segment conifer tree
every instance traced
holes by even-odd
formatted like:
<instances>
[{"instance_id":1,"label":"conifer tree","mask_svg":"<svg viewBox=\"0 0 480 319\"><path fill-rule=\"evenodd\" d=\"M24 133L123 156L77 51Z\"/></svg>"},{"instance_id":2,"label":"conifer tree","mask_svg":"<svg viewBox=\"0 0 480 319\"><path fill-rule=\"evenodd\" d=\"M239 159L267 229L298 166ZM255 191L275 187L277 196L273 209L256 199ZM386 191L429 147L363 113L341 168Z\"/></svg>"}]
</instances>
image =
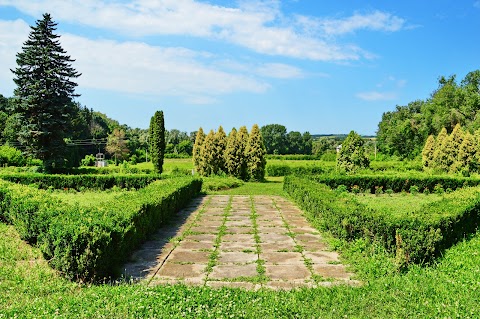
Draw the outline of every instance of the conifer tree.
<instances>
[{"instance_id":1,"label":"conifer tree","mask_svg":"<svg viewBox=\"0 0 480 319\"><path fill-rule=\"evenodd\" d=\"M422 153L422 163L424 168L428 168L433 166L433 156L435 149L435 139L433 135L430 135L427 139L424 147Z\"/></svg>"},{"instance_id":2,"label":"conifer tree","mask_svg":"<svg viewBox=\"0 0 480 319\"><path fill-rule=\"evenodd\" d=\"M238 178L239 178L243 180L247 180L248 176L247 169L247 165L246 150L248 143L249 138L249 134L247 129L246 126L241 126L237 134L238 155L239 159L239 170L238 175L234 175Z\"/></svg>"},{"instance_id":3,"label":"conifer tree","mask_svg":"<svg viewBox=\"0 0 480 319\"><path fill-rule=\"evenodd\" d=\"M365 168L369 167L369 160L365 153L364 142L360 135L353 131L352 130L342 144L342 146L337 158L337 163L339 167L347 172L353 172L360 168Z\"/></svg>"},{"instance_id":4,"label":"conifer tree","mask_svg":"<svg viewBox=\"0 0 480 319\"><path fill-rule=\"evenodd\" d=\"M213 130L210 130L209 134L207 134L205 138L201 147L200 153L201 161L201 169L200 173L204 176L208 176L214 174L215 174L216 149L215 142L215 134Z\"/></svg>"},{"instance_id":5,"label":"conifer tree","mask_svg":"<svg viewBox=\"0 0 480 319\"><path fill-rule=\"evenodd\" d=\"M222 126L220 126L218 130L215 134L215 140L214 138L215 148L215 153L214 170L214 174L221 174L225 172L225 159L224 155L226 150L227 142L227 137L225 132Z\"/></svg>"},{"instance_id":6,"label":"conifer tree","mask_svg":"<svg viewBox=\"0 0 480 319\"><path fill-rule=\"evenodd\" d=\"M234 127L229 134L227 140L227 144L224 157L225 161L225 170L227 174L237 177L239 177L240 173L241 157L244 157L239 152L239 142L237 138L237 131Z\"/></svg>"},{"instance_id":7,"label":"conifer tree","mask_svg":"<svg viewBox=\"0 0 480 319\"><path fill-rule=\"evenodd\" d=\"M203 144L204 140L206 136L203 131L202 127L200 127L196 135L195 141L192 154L194 167L196 171L200 174L202 174L202 159L200 155L201 148Z\"/></svg>"},{"instance_id":8,"label":"conifer tree","mask_svg":"<svg viewBox=\"0 0 480 319\"><path fill-rule=\"evenodd\" d=\"M454 165L454 171L465 170L469 172L473 172L476 168L476 144L473 135L468 132L466 132L462 143L459 148L457 161Z\"/></svg>"},{"instance_id":9,"label":"conifer tree","mask_svg":"<svg viewBox=\"0 0 480 319\"><path fill-rule=\"evenodd\" d=\"M436 139L435 148L433 155L433 168L435 168L442 169L442 165L441 163L445 161L444 159L445 155L443 150L443 146L444 142L448 137L448 134L446 128L442 128L438 135Z\"/></svg>"},{"instance_id":10,"label":"conifer tree","mask_svg":"<svg viewBox=\"0 0 480 319\"><path fill-rule=\"evenodd\" d=\"M446 151L448 158L447 167L448 171L453 172L457 171L456 163L458 159L459 150L464 138L464 133L461 125L457 123L449 137L447 146Z\"/></svg>"},{"instance_id":11,"label":"conifer tree","mask_svg":"<svg viewBox=\"0 0 480 319\"><path fill-rule=\"evenodd\" d=\"M12 71L14 75L14 81L17 87L14 91L14 113L18 113L21 120L21 129L19 133L19 139L25 148L26 154L42 160L46 170L50 171L57 167L64 165L66 150L64 139L70 131L70 117L75 113L75 106L72 99L80 95L75 93L76 83L72 81L81 75L70 65L74 61L60 45L59 36L54 33L57 25L48 13L44 13L42 20L36 20L36 25L32 27L27 41L23 43L22 51L17 54L17 68Z\"/></svg>"},{"instance_id":12,"label":"conifer tree","mask_svg":"<svg viewBox=\"0 0 480 319\"><path fill-rule=\"evenodd\" d=\"M247 164L247 173L250 180L260 181L264 180L265 173L266 159L265 160L266 151L261 133L259 128L257 124L254 124L251 130L249 137L247 146L245 151Z\"/></svg>"},{"instance_id":13,"label":"conifer tree","mask_svg":"<svg viewBox=\"0 0 480 319\"><path fill-rule=\"evenodd\" d=\"M163 172L163 168L165 149L165 135L164 118L163 111L156 111L153 117L151 118L149 131L150 135L150 145L152 162L156 173L160 174Z\"/></svg>"}]
</instances>

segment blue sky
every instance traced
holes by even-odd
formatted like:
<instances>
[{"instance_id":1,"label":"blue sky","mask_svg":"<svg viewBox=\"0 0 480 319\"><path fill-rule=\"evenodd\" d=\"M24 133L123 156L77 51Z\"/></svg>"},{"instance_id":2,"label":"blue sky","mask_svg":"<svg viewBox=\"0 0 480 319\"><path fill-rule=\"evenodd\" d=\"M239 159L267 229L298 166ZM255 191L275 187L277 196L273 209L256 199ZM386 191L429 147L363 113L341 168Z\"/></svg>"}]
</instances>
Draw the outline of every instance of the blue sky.
<instances>
[{"instance_id":1,"label":"blue sky","mask_svg":"<svg viewBox=\"0 0 480 319\"><path fill-rule=\"evenodd\" d=\"M236 1L218 0L201 1L187 0L0 0L0 94L12 97L14 86L10 69L15 68L15 56L28 36L30 26L47 11L57 23L62 45L75 60L74 67L83 74L78 80L78 102L132 127L146 128L155 110L164 110L166 128L191 132L201 126L206 130L215 129L221 124L226 130L243 125L282 123L290 130L313 133L348 133L351 129L363 134L374 134L383 113L417 99L426 99L437 87L437 77L456 74L459 81L469 72L480 68L480 42L477 37L480 26L480 0L395 1L245 0Z\"/></svg>"}]
</instances>

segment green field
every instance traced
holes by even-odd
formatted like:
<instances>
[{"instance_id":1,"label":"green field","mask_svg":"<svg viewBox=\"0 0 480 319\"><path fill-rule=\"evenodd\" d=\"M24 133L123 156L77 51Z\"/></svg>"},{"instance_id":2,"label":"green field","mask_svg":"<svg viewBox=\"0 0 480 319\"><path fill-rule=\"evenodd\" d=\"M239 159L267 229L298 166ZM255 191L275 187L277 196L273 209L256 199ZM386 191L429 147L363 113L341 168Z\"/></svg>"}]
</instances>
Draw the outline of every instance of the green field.
<instances>
[{"instance_id":1,"label":"green field","mask_svg":"<svg viewBox=\"0 0 480 319\"><path fill-rule=\"evenodd\" d=\"M332 247L341 252L343 262L348 263L362 284L355 286L340 286L284 291L263 290L253 291L231 288L219 289L178 285L149 287L144 283L130 283L123 280L94 285L77 283L67 280L49 266L38 249L22 241L13 226L0 223L0 318L197 318L478 318L480 314L478 307L480 300L480 233L471 235L449 249L430 266L411 265L405 272L398 272L394 265L394 258L380 246L363 239L347 242L332 238L328 234L324 234ZM367 194L353 195L358 201L376 209L395 214L408 213L448 195L398 194L371 195ZM244 182L231 189L221 189L224 184L238 183L232 178L215 177L208 180L212 187L206 194L258 195L263 194L289 197L283 190L283 177L269 177L265 183ZM67 202L86 206L114 198L130 191L78 192L52 191L53 196ZM191 169L191 160L167 159L165 169L167 173L176 168ZM212 190L218 185L221 190Z\"/></svg>"}]
</instances>

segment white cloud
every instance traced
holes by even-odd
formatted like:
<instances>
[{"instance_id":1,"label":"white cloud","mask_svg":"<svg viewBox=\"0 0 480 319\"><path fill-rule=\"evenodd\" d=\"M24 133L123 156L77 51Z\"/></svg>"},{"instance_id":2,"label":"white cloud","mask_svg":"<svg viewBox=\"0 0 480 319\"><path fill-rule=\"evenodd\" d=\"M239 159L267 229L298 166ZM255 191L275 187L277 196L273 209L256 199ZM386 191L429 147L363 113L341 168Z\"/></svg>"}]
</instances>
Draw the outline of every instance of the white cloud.
<instances>
[{"instance_id":1,"label":"white cloud","mask_svg":"<svg viewBox=\"0 0 480 319\"><path fill-rule=\"evenodd\" d=\"M78 80L78 84L83 87L110 90L130 93L183 96L196 96L201 95L204 104L206 100L203 95L216 96L241 91L259 93L266 91L269 85L250 76L222 71L199 61L206 57L200 53L183 48L168 48L156 47L137 42L120 42L105 40L92 40L72 35L66 35L61 38L62 45L71 56L76 59L75 68L83 74Z\"/></svg>"},{"instance_id":2,"label":"white cloud","mask_svg":"<svg viewBox=\"0 0 480 319\"><path fill-rule=\"evenodd\" d=\"M2 90L9 90L2 93L10 96L14 86L12 79L13 75L10 69L15 69L16 65L16 53L21 49L22 43L26 40L30 29L27 23L22 20L8 21L4 21L0 20L0 83L2 83Z\"/></svg>"},{"instance_id":3,"label":"white cloud","mask_svg":"<svg viewBox=\"0 0 480 319\"><path fill-rule=\"evenodd\" d=\"M320 20L302 16L297 17L297 23L288 24L288 18L283 17L280 8L281 2L275 0L267 1L242 1L238 7L224 7L192 0L132 0L128 2L88 0L0 0L0 5L11 5L26 13L38 17L45 11L50 12L56 20L72 22L113 31L132 36L163 35L184 35L217 39L223 40L263 54L324 61L333 61L356 60L372 56L354 45L341 45L314 35L310 30L319 26L324 35L335 35L353 32L359 29L367 29L377 31L398 31L403 27L404 20L390 14L378 11L365 15L356 14L348 18ZM304 29L298 31L298 22L303 25Z\"/></svg>"},{"instance_id":4,"label":"white cloud","mask_svg":"<svg viewBox=\"0 0 480 319\"><path fill-rule=\"evenodd\" d=\"M267 63L257 68L256 73L262 76L266 77L282 79L302 78L304 75L302 71L298 68L289 65L278 63Z\"/></svg>"},{"instance_id":5,"label":"white cloud","mask_svg":"<svg viewBox=\"0 0 480 319\"><path fill-rule=\"evenodd\" d=\"M397 96L394 92L385 92L372 91L368 92L361 92L356 94L356 97L363 100L368 101L385 101L394 100L398 97Z\"/></svg>"}]
</instances>

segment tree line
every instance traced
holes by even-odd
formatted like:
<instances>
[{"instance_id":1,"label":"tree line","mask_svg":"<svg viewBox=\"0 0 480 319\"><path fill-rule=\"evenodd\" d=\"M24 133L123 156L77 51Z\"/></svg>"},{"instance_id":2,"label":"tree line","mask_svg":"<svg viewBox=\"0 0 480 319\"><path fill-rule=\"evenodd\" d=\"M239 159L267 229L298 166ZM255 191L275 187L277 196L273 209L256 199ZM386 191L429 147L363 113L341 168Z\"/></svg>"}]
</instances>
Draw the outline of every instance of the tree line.
<instances>
[{"instance_id":1,"label":"tree line","mask_svg":"<svg viewBox=\"0 0 480 319\"><path fill-rule=\"evenodd\" d=\"M430 135L437 136L444 127L449 135L458 123L466 130L473 132L480 128L480 70L470 72L458 83L455 75L448 77L441 76L438 81L438 87L428 99L414 101L405 106L397 106L395 111L383 113L382 119L378 126L377 138L380 151L389 155L394 155L404 158L414 158L422 152L422 147Z\"/></svg>"}]
</instances>

